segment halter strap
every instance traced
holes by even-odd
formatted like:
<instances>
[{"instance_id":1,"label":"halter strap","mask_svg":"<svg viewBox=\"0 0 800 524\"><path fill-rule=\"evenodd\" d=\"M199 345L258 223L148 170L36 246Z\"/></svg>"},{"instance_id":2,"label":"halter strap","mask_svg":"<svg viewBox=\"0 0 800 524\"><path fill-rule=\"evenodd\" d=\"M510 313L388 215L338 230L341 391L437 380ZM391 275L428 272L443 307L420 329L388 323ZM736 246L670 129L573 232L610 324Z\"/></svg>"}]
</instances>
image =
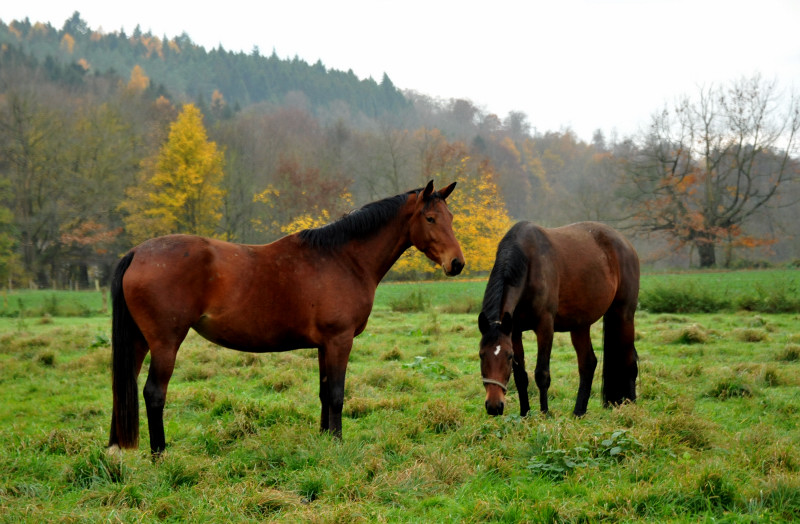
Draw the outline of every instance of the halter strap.
<instances>
[{"instance_id":1,"label":"halter strap","mask_svg":"<svg viewBox=\"0 0 800 524\"><path fill-rule=\"evenodd\" d=\"M489 384L496 385L500 387L503 391L505 393L507 393L507 385L495 380L486 378L482 379L484 385Z\"/></svg>"}]
</instances>

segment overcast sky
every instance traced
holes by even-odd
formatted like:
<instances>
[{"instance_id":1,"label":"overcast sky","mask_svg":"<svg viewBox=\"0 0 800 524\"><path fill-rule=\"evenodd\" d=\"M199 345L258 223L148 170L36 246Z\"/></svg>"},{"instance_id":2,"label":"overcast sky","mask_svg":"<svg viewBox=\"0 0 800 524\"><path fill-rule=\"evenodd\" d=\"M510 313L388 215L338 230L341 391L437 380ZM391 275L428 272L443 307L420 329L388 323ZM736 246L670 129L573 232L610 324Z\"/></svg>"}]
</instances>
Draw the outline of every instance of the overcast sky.
<instances>
[{"instance_id":1,"label":"overcast sky","mask_svg":"<svg viewBox=\"0 0 800 524\"><path fill-rule=\"evenodd\" d=\"M523 111L538 132L572 129L581 139L590 140L594 129L626 136L647 123L651 114L683 94L695 94L700 87L728 83L758 73L788 90L800 88L800 0L555 0L549 1L389 0L228 0L219 2L130 0L121 3L104 0L31 0L2 2L0 18L5 24L15 19L48 22L59 30L76 10L92 29L133 32L135 28L170 38L186 33L199 46L249 52L256 46L265 57L275 51L280 58L300 58L310 63L320 60L328 69L351 70L359 77L380 80L385 72L399 89L409 89L441 99L464 98L502 119L510 111Z\"/></svg>"}]
</instances>

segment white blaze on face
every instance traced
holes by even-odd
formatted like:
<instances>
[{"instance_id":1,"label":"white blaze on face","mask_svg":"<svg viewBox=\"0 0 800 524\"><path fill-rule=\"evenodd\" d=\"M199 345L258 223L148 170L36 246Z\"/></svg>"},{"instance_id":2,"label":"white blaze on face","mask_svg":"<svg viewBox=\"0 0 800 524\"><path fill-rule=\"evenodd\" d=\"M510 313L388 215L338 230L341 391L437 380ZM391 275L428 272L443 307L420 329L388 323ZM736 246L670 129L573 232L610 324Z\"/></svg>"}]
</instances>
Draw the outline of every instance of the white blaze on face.
<instances>
[{"instance_id":1,"label":"white blaze on face","mask_svg":"<svg viewBox=\"0 0 800 524\"><path fill-rule=\"evenodd\" d=\"M496 351L494 353L495 356L499 355L499 354L501 350L501 346L499 345L496 347Z\"/></svg>"}]
</instances>

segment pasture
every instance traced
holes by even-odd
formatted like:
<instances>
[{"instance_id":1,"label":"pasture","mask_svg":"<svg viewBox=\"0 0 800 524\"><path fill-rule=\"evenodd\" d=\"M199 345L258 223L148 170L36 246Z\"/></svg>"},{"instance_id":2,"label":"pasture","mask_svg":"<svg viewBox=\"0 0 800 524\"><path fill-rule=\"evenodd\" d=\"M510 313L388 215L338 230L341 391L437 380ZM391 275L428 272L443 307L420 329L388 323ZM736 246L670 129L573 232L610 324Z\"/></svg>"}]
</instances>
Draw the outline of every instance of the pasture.
<instances>
[{"instance_id":1,"label":"pasture","mask_svg":"<svg viewBox=\"0 0 800 524\"><path fill-rule=\"evenodd\" d=\"M428 283L381 284L367 330L356 339L347 372L342 442L320 433L316 350L257 355L216 348L192 332L180 351L165 410L167 450L156 462L151 461L143 405L140 449L109 457L105 452L110 418L109 317L99 293L18 292L3 296L0 322L0 521L133 522L185 521L234 522L295 521L322 522L509 522L666 521L785 522L800 520L800 309L797 304L800 271L775 271L646 275L642 281L641 310L636 316L639 359L638 403L605 410L601 408L599 365L586 416L576 420L571 414L578 383L576 359L567 334L556 334L551 365L550 416L518 417L518 397L512 380L505 416L487 417L479 368L477 319L485 281L452 280ZM531 374L536 341L529 332L524 336ZM601 324L596 324L592 338L601 363Z\"/></svg>"}]
</instances>

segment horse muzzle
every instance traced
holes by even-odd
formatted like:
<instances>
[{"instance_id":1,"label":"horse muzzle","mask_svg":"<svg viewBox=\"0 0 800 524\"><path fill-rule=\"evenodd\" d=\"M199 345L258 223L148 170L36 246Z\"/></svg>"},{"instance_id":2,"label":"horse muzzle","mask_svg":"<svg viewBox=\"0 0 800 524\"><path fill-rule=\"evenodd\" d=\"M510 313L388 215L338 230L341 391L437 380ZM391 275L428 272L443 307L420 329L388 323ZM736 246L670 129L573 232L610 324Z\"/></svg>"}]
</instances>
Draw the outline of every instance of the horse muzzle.
<instances>
[{"instance_id":1,"label":"horse muzzle","mask_svg":"<svg viewBox=\"0 0 800 524\"><path fill-rule=\"evenodd\" d=\"M507 390L507 385L494 379L483 378L482 380L485 387L489 385L494 386L502 391L502 393L494 394L487 388L487 395L485 403L485 407L488 415L493 416L502 415L504 410L504 401Z\"/></svg>"},{"instance_id":2,"label":"horse muzzle","mask_svg":"<svg viewBox=\"0 0 800 524\"><path fill-rule=\"evenodd\" d=\"M450 269L445 268L445 274L449 276L455 276L461 273L465 265L463 261L455 257L450 264Z\"/></svg>"},{"instance_id":3,"label":"horse muzzle","mask_svg":"<svg viewBox=\"0 0 800 524\"><path fill-rule=\"evenodd\" d=\"M498 416L503 414L504 408L504 400L493 401L487 400L485 402L485 407L488 415L493 416Z\"/></svg>"}]
</instances>

